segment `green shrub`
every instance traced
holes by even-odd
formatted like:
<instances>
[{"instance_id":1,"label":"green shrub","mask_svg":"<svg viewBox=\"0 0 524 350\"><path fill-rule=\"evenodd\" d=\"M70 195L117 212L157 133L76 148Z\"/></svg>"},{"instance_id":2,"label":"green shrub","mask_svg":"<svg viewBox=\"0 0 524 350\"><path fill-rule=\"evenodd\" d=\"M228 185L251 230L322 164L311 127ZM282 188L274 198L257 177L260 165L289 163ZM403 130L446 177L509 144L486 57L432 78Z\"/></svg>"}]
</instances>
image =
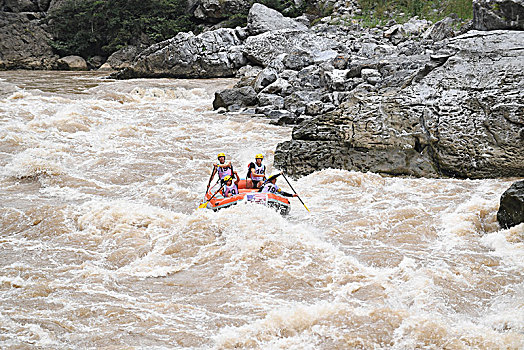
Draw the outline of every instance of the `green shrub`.
<instances>
[{"instance_id":1,"label":"green shrub","mask_svg":"<svg viewBox=\"0 0 524 350\"><path fill-rule=\"evenodd\" d=\"M372 26L384 24L391 19L395 19L396 21L401 23L406 21L415 16L436 22L451 14L455 14L464 21L472 18L472 0L373 0L358 0L362 11L362 15L358 17L365 25Z\"/></svg>"},{"instance_id":2,"label":"green shrub","mask_svg":"<svg viewBox=\"0 0 524 350\"><path fill-rule=\"evenodd\" d=\"M151 0L147 1L137 0L69 0L48 15L48 22L53 38L51 45L60 55L79 55L86 58L98 55L107 57L113 52L124 46L145 41L151 43L161 41L172 37L181 31L188 31L194 29L194 24L184 12L187 0Z\"/></svg>"},{"instance_id":3,"label":"green shrub","mask_svg":"<svg viewBox=\"0 0 524 350\"><path fill-rule=\"evenodd\" d=\"M234 14L230 15L226 21L224 26L230 28L236 28L237 26L242 27L246 26L247 22L247 14L241 13L236 13L238 14Z\"/></svg>"}]
</instances>

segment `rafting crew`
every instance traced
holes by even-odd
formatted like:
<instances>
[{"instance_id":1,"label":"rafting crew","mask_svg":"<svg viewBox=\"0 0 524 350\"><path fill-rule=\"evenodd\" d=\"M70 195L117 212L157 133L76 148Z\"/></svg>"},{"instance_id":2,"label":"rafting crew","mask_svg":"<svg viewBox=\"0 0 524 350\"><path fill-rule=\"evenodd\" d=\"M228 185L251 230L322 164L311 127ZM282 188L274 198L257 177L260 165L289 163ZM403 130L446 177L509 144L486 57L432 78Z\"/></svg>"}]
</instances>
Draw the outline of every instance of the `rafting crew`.
<instances>
[{"instance_id":1,"label":"rafting crew","mask_svg":"<svg viewBox=\"0 0 524 350\"><path fill-rule=\"evenodd\" d=\"M222 192L223 197L230 197L239 194L238 185L239 179L237 178L233 184L233 177L229 175L224 178L224 183L223 187Z\"/></svg>"},{"instance_id":2,"label":"rafting crew","mask_svg":"<svg viewBox=\"0 0 524 350\"><path fill-rule=\"evenodd\" d=\"M231 162L225 163L226 157L224 153L220 153L217 155L218 163L213 164L213 168L211 176L208 183L206 192L209 191L210 185L216 173L218 173L219 180L221 186L224 185L224 179L228 176L234 177L238 180L240 179L238 175L234 170Z\"/></svg>"},{"instance_id":3,"label":"rafting crew","mask_svg":"<svg viewBox=\"0 0 524 350\"><path fill-rule=\"evenodd\" d=\"M286 197L295 197L299 196L295 193L295 194L288 193L281 190L276 184L277 178L283 173L279 173L271 176L268 180L264 182L263 186L258 191L263 193L266 192L280 195Z\"/></svg>"},{"instance_id":4,"label":"rafting crew","mask_svg":"<svg viewBox=\"0 0 524 350\"><path fill-rule=\"evenodd\" d=\"M262 154L255 154L255 162L251 162L248 166L248 172L246 178L241 185L242 190L239 190L240 178L233 168L231 162L226 163L226 157L224 153L217 154L218 163L213 164L213 169L207 185L206 196L198 208L207 208L215 210L228 206L233 205L240 201L244 201L244 194L256 192L263 193L271 193L277 195L273 200L277 202L277 207L281 212L282 215L286 215L290 210L289 201L282 199L278 199L278 196L287 197L297 197L307 211L310 212L305 204L293 188L291 184L284 173L278 173L266 179L266 166L262 164L264 158ZM293 194L282 191L276 183L277 179L281 174L292 190ZM210 186L216 173L220 179L213 187L220 182L220 188L211 195ZM223 201L212 200L217 194L221 194L225 198L236 197ZM269 204L266 198L266 205L275 207L275 203ZM248 190L253 188L253 192Z\"/></svg>"},{"instance_id":5,"label":"rafting crew","mask_svg":"<svg viewBox=\"0 0 524 350\"><path fill-rule=\"evenodd\" d=\"M263 159L264 158L262 154L256 154L255 158L255 162L251 162L248 166L248 172L246 178L246 188L260 188L264 180L266 180L265 172L266 168L262 163Z\"/></svg>"}]
</instances>

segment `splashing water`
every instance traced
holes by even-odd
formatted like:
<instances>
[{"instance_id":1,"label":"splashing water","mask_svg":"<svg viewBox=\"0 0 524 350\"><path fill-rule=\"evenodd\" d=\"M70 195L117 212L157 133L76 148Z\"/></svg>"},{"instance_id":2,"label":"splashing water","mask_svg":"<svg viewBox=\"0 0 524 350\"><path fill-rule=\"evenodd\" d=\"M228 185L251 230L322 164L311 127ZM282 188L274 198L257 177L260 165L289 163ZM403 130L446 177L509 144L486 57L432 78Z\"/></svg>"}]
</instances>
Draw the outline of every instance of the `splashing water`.
<instances>
[{"instance_id":1,"label":"splashing water","mask_svg":"<svg viewBox=\"0 0 524 350\"><path fill-rule=\"evenodd\" d=\"M293 198L291 215L283 217L269 208L247 204L215 212L196 209L204 192L216 154L224 151L242 177L255 153L263 153L271 175L275 145L290 138L291 128L272 125L266 120L243 115L216 114L211 108L214 91L234 85L234 80L176 80L172 79L113 81L94 73L34 72L0 72L0 157L1 167L0 242L2 258L0 262L0 347L81 348L123 347L150 348L373 349L515 349L524 348L524 225L501 231L495 219L501 193L515 180L449 180L397 178L331 169L317 172L292 183L311 211L311 215Z\"/></svg>"}]
</instances>

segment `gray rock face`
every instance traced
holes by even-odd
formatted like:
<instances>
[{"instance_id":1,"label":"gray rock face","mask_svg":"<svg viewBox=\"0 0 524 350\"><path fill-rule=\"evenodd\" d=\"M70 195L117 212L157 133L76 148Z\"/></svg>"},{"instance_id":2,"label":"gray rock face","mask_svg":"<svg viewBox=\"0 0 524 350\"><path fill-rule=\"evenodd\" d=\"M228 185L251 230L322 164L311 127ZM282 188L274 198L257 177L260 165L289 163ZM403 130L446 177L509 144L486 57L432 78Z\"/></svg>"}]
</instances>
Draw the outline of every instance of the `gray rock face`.
<instances>
[{"instance_id":1,"label":"gray rock face","mask_svg":"<svg viewBox=\"0 0 524 350\"><path fill-rule=\"evenodd\" d=\"M259 3L255 3L248 12L248 22L247 29L250 35L256 35L271 31L283 29L289 29L301 31L307 30L307 26L290 18L284 16L277 11L269 8Z\"/></svg>"},{"instance_id":2,"label":"gray rock face","mask_svg":"<svg viewBox=\"0 0 524 350\"><path fill-rule=\"evenodd\" d=\"M337 55L336 48L340 45L334 40L324 38L312 33L287 29L283 29L264 33L256 36L251 36L246 39L243 51L249 60L257 65L267 66L281 54L292 54L298 52L308 52L312 61L321 61Z\"/></svg>"},{"instance_id":3,"label":"gray rock face","mask_svg":"<svg viewBox=\"0 0 524 350\"><path fill-rule=\"evenodd\" d=\"M19 13L20 12L39 12L46 11L46 9L41 9L39 5L40 5L41 1L32 0L4 0L0 2L0 11ZM43 4L41 5L45 5L44 1ZM49 5L47 1L47 6Z\"/></svg>"},{"instance_id":4,"label":"gray rock face","mask_svg":"<svg viewBox=\"0 0 524 350\"><path fill-rule=\"evenodd\" d=\"M495 31L491 32L474 32L452 39L442 50L443 54L425 58L426 62L403 80L390 80L388 84L381 82L379 88L364 83L350 92L338 109L326 115L317 116L295 127L291 141L279 144L275 156L276 165L290 174L303 175L325 168L339 168L362 171L420 176L448 176L476 178L506 176L524 176L524 32ZM353 76L369 79L377 76L377 71L386 74L385 65L379 64L367 71L363 68L353 74L342 71L342 79Z\"/></svg>"},{"instance_id":5,"label":"gray rock face","mask_svg":"<svg viewBox=\"0 0 524 350\"><path fill-rule=\"evenodd\" d=\"M173 38L151 46L140 54L129 68L125 69L115 76L119 78L148 77L175 77L194 78L227 77L234 76L238 69L248 63L240 50L241 41L237 36L234 29L219 29L203 33L197 36L191 33L180 33Z\"/></svg>"},{"instance_id":6,"label":"gray rock face","mask_svg":"<svg viewBox=\"0 0 524 350\"><path fill-rule=\"evenodd\" d=\"M524 30L524 0L473 0L473 25L474 29L481 30L511 29L516 30Z\"/></svg>"},{"instance_id":7,"label":"gray rock face","mask_svg":"<svg viewBox=\"0 0 524 350\"><path fill-rule=\"evenodd\" d=\"M426 135L425 141L429 146L435 162L442 174L463 177L524 176L524 32L471 32L451 41L450 46L460 50L455 55L449 58L445 65L435 70L411 89L412 104L420 103L424 104L422 129Z\"/></svg>"},{"instance_id":8,"label":"gray rock face","mask_svg":"<svg viewBox=\"0 0 524 350\"><path fill-rule=\"evenodd\" d=\"M502 228L510 228L524 222L524 180L513 183L508 190L505 191L501 197L500 202L500 206L497 215L497 219Z\"/></svg>"},{"instance_id":9,"label":"gray rock face","mask_svg":"<svg viewBox=\"0 0 524 350\"><path fill-rule=\"evenodd\" d=\"M58 57L53 52L48 43L51 37L39 26L38 21L33 21L29 20L26 14L13 13L7 12L0 12L0 69L29 69L51 69L55 67Z\"/></svg>"}]
</instances>

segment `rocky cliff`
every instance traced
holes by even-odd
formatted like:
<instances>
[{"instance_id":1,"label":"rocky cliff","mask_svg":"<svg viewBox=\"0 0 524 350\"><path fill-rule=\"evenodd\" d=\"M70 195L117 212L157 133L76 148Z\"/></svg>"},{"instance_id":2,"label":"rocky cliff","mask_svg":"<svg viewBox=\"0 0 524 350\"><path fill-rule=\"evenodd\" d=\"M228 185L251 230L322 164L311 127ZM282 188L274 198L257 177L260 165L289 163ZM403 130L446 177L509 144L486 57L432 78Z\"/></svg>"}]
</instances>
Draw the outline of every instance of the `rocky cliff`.
<instances>
[{"instance_id":1,"label":"rocky cliff","mask_svg":"<svg viewBox=\"0 0 524 350\"><path fill-rule=\"evenodd\" d=\"M65 0L0 0L0 69L55 69L68 68L67 61L59 61L60 57L55 54L49 43L53 37L47 30L45 19L48 12L61 6Z\"/></svg>"},{"instance_id":2,"label":"rocky cliff","mask_svg":"<svg viewBox=\"0 0 524 350\"><path fill-rule=\"evenodd\" d=\"M332 112L310 118L294 128L292 140L279 145L275 157L278 166L290 174L302 175L324 168L340 168L400 175L429 176L448 176L478 178L500 176L524 176L524 31L495 31L485 32L471 31L448 41L438 52L420 57L417 70L394 84L383 84L378 87L362 84L353 89L345 102ZM389 75L391 60L382 58L375 68L377 78L383 79ZM347 77L352 67L341 73Z\"/></svg>"},{"instance_id":3,"label":"rocky cliff","mask_svg":"<svg viewBox=\"0 0 524 350\"><path fill-rule=\"evenodd\" d=\"M11 12L1 11L0 16L0 53L0 69L14 69L18 68L31 69L50 69L54 67L58 58L54 53L48 42L51 38L49 34L42 28L41 22L42 14L39 12ZM22 7L21 10L37 10L40 8ZM3 7L3 9L12 9L10 8Z\"/></svg>"}]
</instances>

